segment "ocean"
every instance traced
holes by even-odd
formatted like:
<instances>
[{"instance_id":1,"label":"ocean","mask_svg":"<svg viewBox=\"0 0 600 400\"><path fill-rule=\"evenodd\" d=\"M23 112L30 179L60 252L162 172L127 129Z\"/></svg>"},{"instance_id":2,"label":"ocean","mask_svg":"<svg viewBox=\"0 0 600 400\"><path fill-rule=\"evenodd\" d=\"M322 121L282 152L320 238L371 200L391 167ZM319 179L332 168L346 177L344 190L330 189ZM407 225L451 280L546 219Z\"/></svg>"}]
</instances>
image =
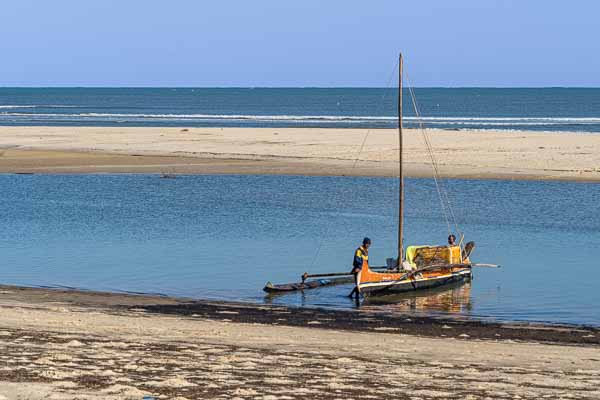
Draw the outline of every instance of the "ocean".
<instances>
[{"instance_id":1,"label":"ocean","mask_svg":"<svg viewBox=\"0 0 600 400\"><path fill-rule=\"evenodd\" d=\"M327 308L353 308L357 305L346 297L351 289L349 284L269 297L261 290L267 281L278 283L297 282L303 272L344 272L350 269L353 252L365 235L373 240L370 256L371 265L384 265L387 257L395 256L396 238L398 179L383 178L278 176L201 175L162 179L157 175L0 175L2 195L0 242L0 283L8 284L135 293L155 293L196 298ZM472 257L475 262L501 264L501 269L475 268L472 283L424 293L411 293L379 302L375 299L364 301L359 307L419 314L513 321L539 321L600 326L600 268L600 218L597 202L600 197L599 184L486 180L447 180L447 186L460 230L477 245ZM444 244L448 233L432 179L406 179L406 244Z\"/></svg>"},{"instance_id":2,"label":"ocean","mask_svg":"<svg viewBox=\"0 0 600 400\"><path fill-rule=\"evenodd\" d=\"M388 128L396 126L396 89L370 88L0 88L0 125L107 126L180 126L201 127L206 126L229 127L331 127ZM415 93L425 128L600 132L600 88L416 88ZM405 127L416 127L418 122L407 90L404 94Z\"/></svg>"}]
</instances>

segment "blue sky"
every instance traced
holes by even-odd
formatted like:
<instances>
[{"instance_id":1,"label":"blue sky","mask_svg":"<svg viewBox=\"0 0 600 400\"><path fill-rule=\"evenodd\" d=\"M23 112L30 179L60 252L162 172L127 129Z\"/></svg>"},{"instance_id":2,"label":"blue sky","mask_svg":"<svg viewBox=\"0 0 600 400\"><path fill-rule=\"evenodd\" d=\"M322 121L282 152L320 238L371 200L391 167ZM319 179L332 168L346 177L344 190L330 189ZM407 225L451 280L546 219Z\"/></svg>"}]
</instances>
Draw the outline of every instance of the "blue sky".
<instances>
[{"instance_id":1,"label":"blue sky","mask_svg":"<svg viewBox=\"0 0 600 400\"><path fill-rule=\"evenodd\" d=\"M498 1L488 0L420 1L288 0L213 0L120 0L53 0L2 0L0 35L0 86L386 86L400 49L404 52L409 75L414 86L585 86L600 87L600 2L591 0L563 1L545 0Z\"/></svg>"}]
</instances>

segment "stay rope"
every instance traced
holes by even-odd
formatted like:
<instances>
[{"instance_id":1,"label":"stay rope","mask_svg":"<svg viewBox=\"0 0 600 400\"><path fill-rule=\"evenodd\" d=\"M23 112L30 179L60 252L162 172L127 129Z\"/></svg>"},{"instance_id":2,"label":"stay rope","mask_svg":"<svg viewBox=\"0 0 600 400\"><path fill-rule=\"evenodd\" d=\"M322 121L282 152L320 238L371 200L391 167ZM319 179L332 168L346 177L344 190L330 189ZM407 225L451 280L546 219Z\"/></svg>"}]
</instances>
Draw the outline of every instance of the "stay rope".
<instances>
[{"instance_id":1,"label":"stay rope","mask_svg":"<svg viewBox=\"0 0 600 400\"><path fill-rule=\"evenodd\" d=\"M318 245L315 253L310 264L310 268L312 269L321 251L324 242L327 238L332 224L327 224L325 235L323 235ZM368 128L364 136L355 158L352 166L351 170L355 170L354 169L357 165L366 143L372 128ZM389 76L387 83L384 88L389 89L393 78L396 72L399 65L399 60L397 60L395 65ZM386 97L387 91L385 89L379 101L379 103L376 109L376 115L380 112L383 106Z\"/></svg>"},{"instance_id":2,"label":"stay rope","mask_svg":"<svg viewBox=\"0 0 600 400\"><path fill-rule=\"evenodd\" d=\"M414 87L411 83L407 72L405 72L406 80L408 84L408 88L410 95L418 126L423 138L430 158L433 171L433 176L445 221L448 229L448 234L452 233L450 218L457 233L462 237L462 233L457 222L455 214L453 210L445 183L441 176L439 165L434 153L433 147L431 143L431 137L424 127L423 120L421 116L414 91Z\"/></svg>"},{"instance_id":3,"label":"stay rope","mask_svg":"<svg viewBox=\"0 0 600 400\"><path fill-rule=\"evenodd\" d=\"M456 233L462 238L463 234L457 222L456 216L452 207L447 188L445 183L441 176L439 164L434 152L430 136L425 127L418 105L414 91L414 88L410 81L407 70L405 68L404 73L416 118L419 129L425 143L432 167L434 180L444 219L446 223L449 235L452 233L452 226L454 226ZM322 249L323 244L328 237L332 224L327 224L325 233L320 240L315 253L310 264L310 268L313 267ZM356 167L363 151L372 128L368 128L364 136L352 165L352 170ZM395 65L385 87L388 90L399 65L399 59ZM384 91L379 101L377 112L379 112L384 103L387 91Z\"/></svg>"}]
</instances>

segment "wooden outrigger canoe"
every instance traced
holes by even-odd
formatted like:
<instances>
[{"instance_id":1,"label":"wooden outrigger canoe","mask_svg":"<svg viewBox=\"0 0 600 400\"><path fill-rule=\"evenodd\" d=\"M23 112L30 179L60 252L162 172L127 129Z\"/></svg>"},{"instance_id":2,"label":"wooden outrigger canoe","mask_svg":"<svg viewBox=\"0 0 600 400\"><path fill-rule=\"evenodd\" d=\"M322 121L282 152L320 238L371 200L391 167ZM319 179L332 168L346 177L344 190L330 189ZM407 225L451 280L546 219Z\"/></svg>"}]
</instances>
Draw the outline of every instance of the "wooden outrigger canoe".
<instances>
[{"instance_id":1,"label":"wooden outrigger canoe","mask_svg":"<svg viewBox=\"0 0 600 400\"><path fill-rule=\"evenodd\" d=\"M409 246L404 252L403 243L404 202L404 185L402 165L403 148L402 144L402 77L403 59L400 53L399 62L398 112L399 157L398 248L397 258L388 259L388 267L369 267L368 261L364 260L362 269L357 275L357 286L358 292L364 295L375 294L387 294L434 288L440 286L464 282L472 278L472 266L499 267L491 264L472 264L469 257L474 247L474 242L470 242L463 246L462 236L458 245L440 246ZM346 273L335 273L315 275L309 275L305 273L302 277L302 282L275 285L268 281L263 290L269 293L281 293L314 288L352 282L353 278ZM345 278L321 279L306 281L307 277L317 278L337 276L345 275ZM430 149L435 176L439 173L433 154ZM419 116L414 98L415 113ZM375 269L386 269L376 273ZM429 148L431 143L426 139ZM445 201L449 203L447 197Z\"/></svg>"},{"instance_id":2,"label":"wooden outrigger canoe","mask_svg":"<svg viewBox=\"0 0 600 400\"><path fill-rule=\"evenodd\" d=\"M403 59L401 53L399 58L398 115L399 161L399 181L397 258L390 260L396 271L374 272L366 261L357 276L357 290L364 295L404 292L431 288L448 284L466 281L472 279L472 263L468 258L474 247L473 241L462 247L462 236L459 245L439 246L409 246L404 252L403 243L404 204L403 153L402 114L402 85ZM430 150L434 172L437 176L437 168L436 163ZM417 116L416 104L413 99ZM435 175L436 185L439 184Z\"/></svg>"}]
</instances>

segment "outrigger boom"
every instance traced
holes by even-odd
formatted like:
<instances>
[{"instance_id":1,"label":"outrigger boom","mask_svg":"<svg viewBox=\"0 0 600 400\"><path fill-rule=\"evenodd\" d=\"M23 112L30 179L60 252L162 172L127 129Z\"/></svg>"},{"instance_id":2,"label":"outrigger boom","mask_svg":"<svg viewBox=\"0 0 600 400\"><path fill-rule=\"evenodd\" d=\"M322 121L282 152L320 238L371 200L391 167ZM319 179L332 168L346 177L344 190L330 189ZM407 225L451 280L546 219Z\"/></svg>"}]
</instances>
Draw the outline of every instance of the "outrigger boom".
<instances>
[{"instance_id":1,"label":"outrigger boom","mask_svg":"<svg viewBox=\"0 0 600 400\"><path fill-rule=\"evenodd\" d=\"M274 284L268 281L263 290L268 293L276 293L307 290L325 286L353 283L353 278L350 272L321 273L317 274L308 274L306 271L301 277L301 282L282 284ZM387 269L387 267L371 267L374 269ZM315 278L329 278L327 279L314 279ZM315 280L307 280L309 279L313 279Z\"/></svg>"}]
</instances>

